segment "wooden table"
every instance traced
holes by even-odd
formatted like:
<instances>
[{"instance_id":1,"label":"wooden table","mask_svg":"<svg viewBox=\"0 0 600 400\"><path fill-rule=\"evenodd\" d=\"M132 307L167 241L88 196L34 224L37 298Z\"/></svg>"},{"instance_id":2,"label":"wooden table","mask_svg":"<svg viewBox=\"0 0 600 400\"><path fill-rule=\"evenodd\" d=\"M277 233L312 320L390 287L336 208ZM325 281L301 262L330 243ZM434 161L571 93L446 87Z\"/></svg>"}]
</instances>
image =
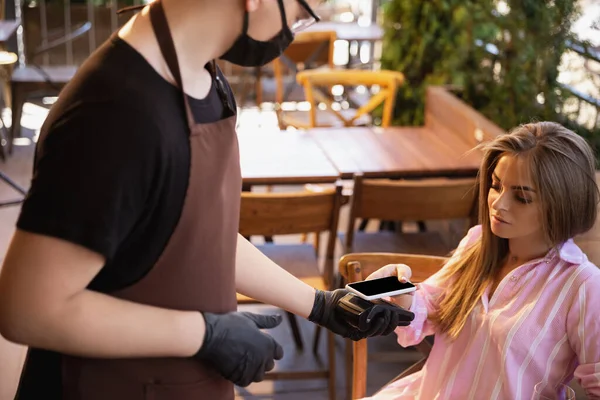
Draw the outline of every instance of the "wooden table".
<instances>
[{"instance_id":1,"label":"wooden table","mask_svg":"<svg viewBox=\"0 0 600 400\"><path fill-rule=\"evenodd\" d=\"M383 29L379 26L374 24L367 26L362 26L357 23L332 22L329 21L325 22L320 22L308 27L305 31L313 31L317 32L326 31L335 31L337 35L337 40L356 41L377 41L383 39Z\"/></svg>"},{"instance_id":2,"label":"wooden table","mask_svg":"<svg viewBox=\"0 0 600 400\"><path fill-rule=\"evenodd\" d=\"M311 136L304 132L276 132L269 133L241 132L238 135L243 182L245 186L256 185L286 185L312 183L332 183L339 179L339 174L337 170Z\"/></svg>"},{"instance_id":3,"label":"wooden table","mask_svg":"<svg viewBox=\"0 0 600 400\"><path fill-rule=\"evenodd\" d=\"M20 24L20 20L0 20L0 43L4 43L7 42L17 29Z\"/></svg>"},{"instance_id":4,"label":"wooden table","mask_svg":"<svg viewBox=\"0 0 600 400\"><path fill-rule=\"evenodd\" d=\"M481 160L481 154L477 152L466 154L472 147L468 140L448 131L436 132L424 127L396 127L387 129L375 128L347 128L337 129L327 128L313 129L307 132L319 145L340 173L342 179L350 179L357 173L362 173L365 177L380 178L473 176L477 173Z\"/></svg>"}]
</instances>

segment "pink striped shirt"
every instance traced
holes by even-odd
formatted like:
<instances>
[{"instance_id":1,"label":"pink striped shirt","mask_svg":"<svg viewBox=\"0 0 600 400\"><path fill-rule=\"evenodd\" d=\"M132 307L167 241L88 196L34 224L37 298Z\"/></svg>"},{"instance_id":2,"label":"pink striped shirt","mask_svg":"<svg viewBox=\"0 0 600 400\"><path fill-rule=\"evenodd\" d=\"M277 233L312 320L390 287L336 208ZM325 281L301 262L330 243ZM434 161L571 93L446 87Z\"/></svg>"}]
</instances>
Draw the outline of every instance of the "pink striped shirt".
<instances>
[{"instance_id":1,"label":"pink striped shirt","mask_svg":"<svg viewBox=\"0 0 600 400\"><path fill-rule=\"evenodd\" d=\"M381 391L374 399L445 399L478 400L511 399L531 399L535 383L547 382L547 395L553 392L553 385L570 382L574 375L591 398L600 398L600 271L586 256L573 241L569 240L557 249L550 250L544 258L531 261L515 269L503 279L489 300L488 291L483 295L455 342L451 342L442 334L437 334L431 354L422 370L396 382ZM421 283L414 297L411 309L415 314L415 319L410 326L396 329L399 344L404 347L417 344L426 336L436 334L436 328L426 317L436 306L436 299L441 293L438 273ZM457 249L455 256L469 244L480 238L481 226L472 227Z\"/></svg>"}]
</instances>

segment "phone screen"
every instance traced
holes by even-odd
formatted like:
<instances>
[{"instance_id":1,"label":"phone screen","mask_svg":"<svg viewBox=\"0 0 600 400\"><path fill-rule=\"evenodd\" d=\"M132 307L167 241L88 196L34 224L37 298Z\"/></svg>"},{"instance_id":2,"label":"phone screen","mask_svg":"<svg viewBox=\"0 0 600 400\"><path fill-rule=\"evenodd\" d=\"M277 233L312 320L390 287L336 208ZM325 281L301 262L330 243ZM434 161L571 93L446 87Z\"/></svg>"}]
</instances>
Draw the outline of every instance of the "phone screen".
<instances>
[{"instance_id":1,"label":"phone screen","mask_svg":"<svg viewBox=\"0 0 600 400\"><path fill-rule=\"evenodd\" d=\"M416 287L412 283L408 282L404 283L400 282L397 277L393 276L384 278L352 283L347 285L366 296L374 296L383 293L393 292L406 289L412 288Z\"/></svg>"}]
</instances>

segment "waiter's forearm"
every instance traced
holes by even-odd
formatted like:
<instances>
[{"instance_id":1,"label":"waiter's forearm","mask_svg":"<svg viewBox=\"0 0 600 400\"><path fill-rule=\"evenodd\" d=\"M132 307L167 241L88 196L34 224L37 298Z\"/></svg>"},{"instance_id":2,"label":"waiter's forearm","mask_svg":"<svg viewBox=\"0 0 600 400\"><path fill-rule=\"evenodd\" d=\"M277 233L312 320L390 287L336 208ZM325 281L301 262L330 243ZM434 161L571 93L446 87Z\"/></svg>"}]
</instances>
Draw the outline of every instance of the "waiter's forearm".
<instances>
[{"instance_id":1,"label":"waiter's forearm","mask_svg":"<svg viewBox=\"0 0 600 400\"><path fill-rule=\"evenodd\" d=\"M16 316L12 318L4 317L2 333L9 340L33 347L46 349L70 355L101 358L175 357L187 357L196 354L203 341L205 328L203 316L197 311L177 311L138 304L91 291L85 290L73 297L62 306L43 314L34 312L29 315ZM7 311L7 307L3 307L3 311Z\"/></svg>"},{"instance_id":2,"label":"waiter's forearm","mask_svg":"<svg viewBox=\"0 0 600 400\"><path fill-rule=\"evenodd\" d=\"M1 269L0 278L0 332L6 339L32 347L73 355L102 358L152 357L157 356L183 357L193 355L201 346L204 336L204 320L201 314L195 311L179 311L154 307L128 301L85 289L102 268L105 262L102 256L81 246L53 237L17 230L14 236Z\"/></svg>"},{"instance_id":3,"label":"waiter's forearm","mask_svg":"<svg viewBox=\"0 0 600 400\"><path fill-rule=\"evenodd\" d=\"M315 290L280 267L263 254L253 245L240 235L238 235L238 240L236 262L236 286L238 292L267 304L273 305L305 318L310 314L314 302Z\"/></svg>"}]
</instances>

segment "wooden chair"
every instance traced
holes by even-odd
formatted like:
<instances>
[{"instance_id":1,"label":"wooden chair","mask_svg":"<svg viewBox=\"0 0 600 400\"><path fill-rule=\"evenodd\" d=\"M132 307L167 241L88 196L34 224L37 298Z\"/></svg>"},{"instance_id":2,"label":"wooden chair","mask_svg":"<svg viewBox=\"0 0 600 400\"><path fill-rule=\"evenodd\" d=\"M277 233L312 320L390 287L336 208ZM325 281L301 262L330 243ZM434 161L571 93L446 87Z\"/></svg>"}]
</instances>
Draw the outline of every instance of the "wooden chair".
<instances>
[{"instance_id":1,"label":"wooden chair","mask_svg":"<svg viewBox=\"0 0 600 400\"><path fill-rule=\"evenodd\" d=\"M378 253L351 253L343 256L339 262L339 271L343 278L348 282L362 281L375 271L388 264L405 264L411 267L413 274L411 281L415 283L422 282L442 268L448 259L443 257L408 254ZM366 339L356 342L352 342L352 348L347 341L346 352L346 371L347 387L350 392L347 398L356 399L366 397L367 379L367 366L368 356ZM423 354L423 358L396 377L394 381L418 371L423 367L431 350L431 345L426 339L416 346L417 350ZM371 359L376 359L375 354L371 354Z\"/></svg>"},{"instance_id":2,"label":"wooden chair","mask_svg":"<svg viewBox=\"0 0 600 400\"><path fill-rule=\"evenodd\" d=\"M263 87L269 91L274 91L275 110L278 120L280 129L284 130L289 126L297 127L295 121L289 118L289 112L282 109L284 102L297 103L307 101L301 85L297 81L297 74L302 71L323 68L333 69L335 67L333 58L334 52L334 46L337 36L335 31L317 31L315 32L299 32L294 41L279 58L273 61L272 66L273 80L261 80L261 93L257 97L257 102L262 103L262 91Z\"/></svg>"},{"instance_id":3,"label":"wooden chair","mask_svg":"<svg viewBox=\"0 0 600 400\"><path fill-rule=\"evenodd\" d=\"M77 25L70 31L66 33L62 30L54 33L53 37L50 37L48 43L40 46L28 55L29 65L16 67L12 72L10 81L11 93L12 125L10 131L8 149L10 154L12 151L12 140L21 134L21 119L23 106L28 98L58 95L62 89L74 76L79 66L74 65L55 65L41 66L35 63L36 59L55 48L62 46L80 37L91 29L92 23L87 21Z\"/></svg>"},{"instance_id":4,"label":"wooden chair","mask_svg":"<svg viewBox=\"0 0 600 400\"><path fill-rule=\"evenodd\" d=\"M292 80L291 85L297 84L297 74L302 71L325 67L331 69L335 67L333 60L334 46L337 36L335 31L318 31L314 32L302 32L298 33L294 41L285 51L282 56L273 61L273 65L274 75L276 83L276 102L281 103L287 100L287 96L290 90L284 81L286 74L291 75Z\"/></svg>"},{"instance_id":5,"label":"wooden chair","mask_svg":"<svg viewBox=\"0 0 600 400\"><path fill-rule=\"evenodd\" d=\"M263 193L243 192L241 202L240 225L239 232L244 236L268 236L298 234L309 232L328 232L328 239L323 268L319 268L318 255L313 246L305 244L268 244L257 246L268 257L292 274L311 286L321 290L330 290L334 285L335 278L333 260L341 199L341 183L334 188L320 193L301 192L287 193ZM334 336L328 331L328 352L329 368L325 371L280 372L267 374L268 379L310 379L325 378L329 380L329 389L330 399L335 399L335 359ZM297 343L301 341L299 330L294 316L288 313L290 323ZM257 300L238 294L238 304L256 304Z\"/></svg>"},{"instance_id":6,"label":"wooden chair","mask_svg":"<svg viewBox=\"0 0 600 400\"><path fill-rule=\"evenodd\" d=\"M383 112L380 125L385 128L391 125L397 89L404 81L404 74L394 71L338 70L313 70L299 73L297 79L304 87L307 98L310 104L310 110L306 112L291 112L287 118L288 124L301 129L308 129L318 127L352 126L371 125L372 121L370 113L383 104ZM330 88L336 85L349 86L379 86L379 91L365 104L357 109L337 110L331 99L323 94L318 87L326 87L331 92ZM348 200L351 196L353 191L353 182L346 182L343 193ZM304 187L309 191L317 192L328 186L309 184ZM325 109L321 110L318 104L325 104ZM314 239L318 242L318 235ZM308 238L303 237L303 242Z\"/></svg>"},{"instance_id":7,"label":"wooden chair","mask_svg":"<svg viewBox=\"0 0 600 400\"><path fill-rule=\"evenodd\" d=\"M354 231L358 219L375 219L391 221L422 221L464 219L468 221L468 227L476 224L477 201L476 178L451 179L441 178L410 180L364 179L359 173L354 180L354 189L347 231L345 237L345 252L365 252L369 251L410 253L436 255L445 255L454 248L455 243L447 243L438 232L424 232L408 233L384 231L374 232Z\"/></svg>"},{"instance_id":8,"label":"wooden chair","mask_svg":"<svg viewBox=\"0 0 600 400\"><path fill-rule=\"evenodd\" d=\"M299 111L286 113L286 117L293 122L295 126L301 129L308 129L318 127L337 127L366 126L372 124L371 113L383 104L383 110L380 126L385 127L390 126L396 97L397 88L404 83L404 74L394 71L344 70L319 69L299 72L296 80L304 87L306 98L310 105L310 110L306 112ZM339 84L345 88L350 87L378 88L367 102L354 108L342 109L331 97L331 88ZM321 88L326 88L327 92L323 92Z\"/></svg>"},{"instance_id":9,"label":"wooden chair","mask_svg":"<svg viewBox=\"0 0 600 400\"><path fill-rule=\"evenodd\" d=\"M296 81L296 74L301 70L324 67L334 68L333 58L334 44L337 37L335 31L307 31L297 33L295 39L280 57L265 66L251 69L255 84L256 103L259 107L265 102L276 102L275 110L279 115L281 103L285 101L293 101L297 102L304 101L305 97Z\"/></svg>"}]
</instances>

